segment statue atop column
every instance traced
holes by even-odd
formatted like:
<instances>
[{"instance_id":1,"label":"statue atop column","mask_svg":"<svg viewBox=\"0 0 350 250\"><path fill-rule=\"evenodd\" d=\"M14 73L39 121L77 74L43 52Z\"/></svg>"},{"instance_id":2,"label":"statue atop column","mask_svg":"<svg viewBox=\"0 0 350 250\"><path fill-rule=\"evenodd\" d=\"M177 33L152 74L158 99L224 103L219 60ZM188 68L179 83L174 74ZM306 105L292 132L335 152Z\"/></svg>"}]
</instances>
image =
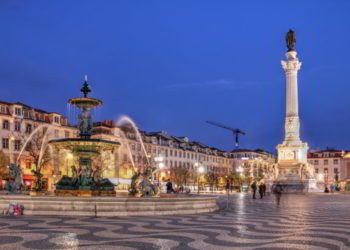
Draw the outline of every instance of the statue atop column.
<instances>
[{"instance_id":1,"label":"statue atop column","mask_svg":"<svg viewBox=\"0 0 350 250\"><path fill-rule=\"evenodd\" d=\"M290 51L294 51L296 41L296 37L295 33L291 28L286 34L286 44L288 49L288 53Z\"/></svg>"}]
</instances>

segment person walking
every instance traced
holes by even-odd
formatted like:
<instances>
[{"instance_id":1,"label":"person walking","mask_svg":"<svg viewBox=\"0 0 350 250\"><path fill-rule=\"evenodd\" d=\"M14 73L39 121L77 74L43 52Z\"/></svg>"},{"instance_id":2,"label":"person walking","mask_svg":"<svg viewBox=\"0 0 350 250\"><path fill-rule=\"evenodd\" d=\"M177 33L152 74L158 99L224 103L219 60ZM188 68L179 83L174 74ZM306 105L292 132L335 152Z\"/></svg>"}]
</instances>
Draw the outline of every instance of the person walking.
<instances>
[{"instance_id":1,"label":"person walking","mask_svg":"<svg viewBox=\"0 0 350 250\"><path fill-rule=\"evenodd\" d=\"M263 181L262 186L263 197L264 196L266 196L266 185Z\"/></svg>"},{"instance_id":2,"label":"person walking","mask_svg":"<svg viewBox=\"0 0 350 250\"><path fill-rule=\"evenodd\" d=\"M251 187L253 194L253 199L257 199L256 198L257 185L256 181L253 181L252 185L251 183Z\"/></svg>"},{"instance_id":3,"label":"person walking","mask_svg":"<svg viewBox=\"0 0 350 250\"><path fill-rule=\"evenodd\" d=\"M278 208L280 206L280 202L283 190L282 185L281 186L280 182L276 182L278 183L273 187L273 192L275 196L276 200L276 204Z\"/></svg>"},{"instance_id":4,"label":"person walking","mask_svg":"<svg viewBox=\"0 0 350 250\"><path fill-rule=\"evenodd\" d=\"M170 181L170 179L168 179L168 182L166 184L166 191L168 194L174 192L172 184Z\"/></svg>"},{"instance_id":5,"label":"person walking","mask_svg":"<svg viewBox=\"0 0 350 250\"><path fill-rule=\"evenodd\" d=\"M264 195L263 186L265 184L261 183L260 184L258 190L260 195L260 199L262 199Z\"/></svg>"}]
</instances>

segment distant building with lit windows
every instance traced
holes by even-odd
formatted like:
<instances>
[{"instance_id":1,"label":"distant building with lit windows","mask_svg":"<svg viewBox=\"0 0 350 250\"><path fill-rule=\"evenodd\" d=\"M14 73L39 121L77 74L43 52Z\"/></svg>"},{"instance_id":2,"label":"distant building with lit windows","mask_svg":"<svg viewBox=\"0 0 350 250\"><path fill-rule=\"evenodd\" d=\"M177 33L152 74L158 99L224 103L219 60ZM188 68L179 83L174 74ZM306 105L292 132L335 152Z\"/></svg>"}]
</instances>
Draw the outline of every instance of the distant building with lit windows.
<instances>
[{"instance_id":1,"label":"distant building with lit windows","mask_svg":"<svg viewBox=\"0 0 350 250\"><path fill-rule=\"evenodd\" d=\"M314 165L315 169L315 174L318 182L323 182L329 184L340 181L345 181L350 179L350 152L348 151L333 149L324 149L326 150L310 151L308 155L308 162L313 165Z\"/></svg>"},{"instance_id":2,"label":"distant building with lit windows","mask_svg":"<svg viewBox=\"0 0 350 250\"><path fill-rule=\"evenodd\" d=\"M0 101L0 150L8 156L10 161L10 155L13 155L11 161L16 161L25 141L34 130L41 125L45 125L51 131L48 134L48 139L55 139L69 137L75 137L77 132L76 128L69 125L66 117L56 112L48 112L40 109L34 108L28 105L19 102L13 103ZM31 171L33 168L33 164L37 164L28 155L28 153L24 150L18 162L22 168L25 185L26 183L29 187L33 180L33 175ZM43 171L44 177L43 178L45 186L50 185L49 181L53 171L49 169L44 169Z\"/></svg>"}]
</instances>

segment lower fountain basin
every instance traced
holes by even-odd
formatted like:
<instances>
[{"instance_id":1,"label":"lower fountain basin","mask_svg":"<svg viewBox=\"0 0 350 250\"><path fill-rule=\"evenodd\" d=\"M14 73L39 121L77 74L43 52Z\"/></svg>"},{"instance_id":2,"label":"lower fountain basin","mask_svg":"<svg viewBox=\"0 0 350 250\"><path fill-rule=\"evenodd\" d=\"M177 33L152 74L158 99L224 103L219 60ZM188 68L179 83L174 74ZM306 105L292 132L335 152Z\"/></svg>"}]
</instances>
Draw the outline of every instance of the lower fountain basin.
<instances>
[{"instance_id":1,"label":"lower fountain basin","mask_svg":"<svg viewBox=\"0 0 350 250\"><path fill-rule=\"evenodd\" d=\"M16 203L24 206L24 215L41 215L80 216L103 216L107 217L120 216L148 216L169 215L192 214L213 212L219 209L216 202L217 196L199 196L191 195L183 197L147 198L119 197L68 197L46 196L35 197L20 195L2 195L0 198L0 211L12 204Z\"/></svg>"}]
</instances>

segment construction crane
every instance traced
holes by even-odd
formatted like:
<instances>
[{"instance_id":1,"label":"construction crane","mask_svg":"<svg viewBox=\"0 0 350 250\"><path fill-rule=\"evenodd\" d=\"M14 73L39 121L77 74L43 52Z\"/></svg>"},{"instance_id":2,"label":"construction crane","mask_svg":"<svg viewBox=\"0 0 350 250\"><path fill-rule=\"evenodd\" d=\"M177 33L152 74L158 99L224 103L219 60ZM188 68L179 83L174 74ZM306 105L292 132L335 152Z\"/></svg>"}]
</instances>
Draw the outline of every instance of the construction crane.
<instances>
[{"instance_id":1,"label":"construction crane","mask_svg":"<svg viewBox=\"0 0 350 250\"><path fill-rule=\"evenodd\" d=\"M211 121L206 121L206 123L211 124L211 125L219 127L224 129L229 130L232 132L235 139L235 146L237 150L239 147L239 136L241 135L245 135L246 133L239 129L235 129L225 125L223 125L219 123Z\"/></svg>"}]
</instances>

